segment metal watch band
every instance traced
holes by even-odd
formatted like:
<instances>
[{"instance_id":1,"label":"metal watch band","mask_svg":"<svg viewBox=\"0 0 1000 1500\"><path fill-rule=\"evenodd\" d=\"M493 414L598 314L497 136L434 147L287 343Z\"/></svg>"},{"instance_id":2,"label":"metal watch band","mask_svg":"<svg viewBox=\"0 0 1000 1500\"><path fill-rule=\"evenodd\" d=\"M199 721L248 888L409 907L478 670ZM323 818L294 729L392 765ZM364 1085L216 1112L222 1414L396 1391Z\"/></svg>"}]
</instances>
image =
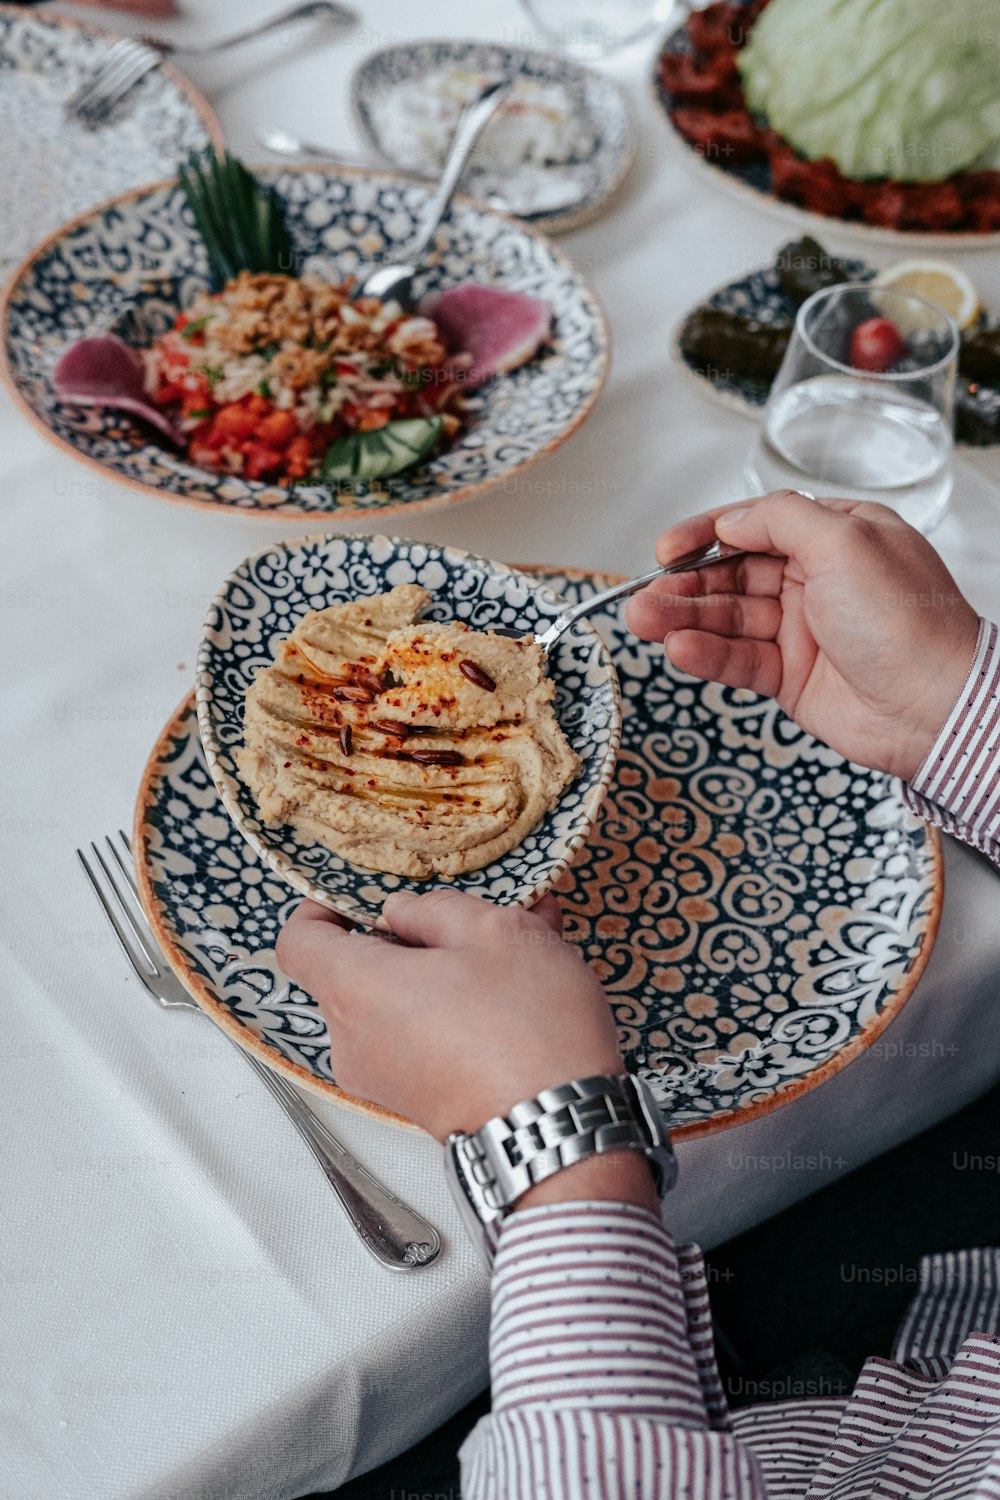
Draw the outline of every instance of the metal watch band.
<instances>
[{"instance_id":1,"label":"metal watch band","mask_svg":"<svg viewBox=\"0 0 1000 1500\"><path fill-rule=\"evenodd\" d=\"M589 1157L621 1149L638 1150L651 1161L661 1197L676 1180L676 1165L663 1117L647 1085L632 1075L597 1075L550 1088L514 1106L506 1116L492 1118L476 1133L450 1135L446 1147L446 1165L450 1183L467 1227L478 1242L485 1232L488 1261L500 1222L526 1190L560 1170Z\"/></svg>"}]
</instances>

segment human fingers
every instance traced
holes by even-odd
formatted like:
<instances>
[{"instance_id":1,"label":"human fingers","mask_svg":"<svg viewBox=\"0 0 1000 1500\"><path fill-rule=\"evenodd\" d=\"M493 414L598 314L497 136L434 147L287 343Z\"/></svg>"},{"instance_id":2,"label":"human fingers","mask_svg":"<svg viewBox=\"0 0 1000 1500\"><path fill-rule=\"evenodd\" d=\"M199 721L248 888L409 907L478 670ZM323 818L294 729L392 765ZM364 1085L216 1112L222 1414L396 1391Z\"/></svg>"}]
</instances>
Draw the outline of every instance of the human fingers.
<instances>
[{"instance_id":1,"label":"human fingers","mask_svg":"<svg viewBox=\"0 0 1000 1500\"><path fill-rule=\"evenodd\" d=\"M704 631L683 629L671 633L665 638L664 651L670 662L680 670L703 680L715 681L734 688L749 688L766 697L778 697L782 679L782 657L778 646L773 642L727 638Z\"/></svg>"},{"instance_id":2,"label":"human fingers","mask_svg":"<svg viewBox=\"0 0 1000 1500\"><path fill-rule=\"evenodd\" d=\"M344 918L311 901L302 901L288 918L279 934L275 950L278 963L283 972L319 1001L334 1000L359 986L370 990L379 976L378 969L395 964L398 950L380 937L351 927Z\"/></svg>"},{"instance_id":3,"label":"human fingers","mask_svg":"<svg viewBox=\"0 0 1000 1500\"><path fill-rule=\"evenodd\" d=\"M669 528L657 539L655 550L656 560L662 565L666 565L693 550L708 545L717 539L716 522L719 517L730 511L744 508L754 503L754 499L744 499L709 509L694 516L688 517Z\"/></svg>"},{"instance_id":4,"label":"human fingers","mask_svg":"<svg viewBox=\"0 0 1000 1500\"><path fill-rule=\"evenodd\" d=\"M530 909L533 914L541 918L545 923L556 935L561 936L563 931L563 915L562 910L555 896L549 893L540 898Z\"/></svg>"},{"instance_id":5,"label":"human fingers","mask_svg":"<svg viewBox=\"0 0 1000 1500\"><path fill-rule=\"evenodd\" d=\"M491 936L502 913L510 920L516 920L515 913L527 915L515 908L501 908L482 897L444 887L440 887L421 894L399 892L389 896L383 907L383 915L393 933L407 943L422 947L457 948L484 942Z\"/></svg>"},{"instance_id":6,"label":"human fingers","mask_svg":"<svg viewBox=\"0 0 1000 1500\"><path fill-rule=\"evenodd\" d=\"M643 640L662 640L673 631L694 630L731 638L774 640L782 620L781 604L777 598L744 597L738 594L717 594L685 596L647 590L634 597L627 616L629 628Z\"/></svg>"}]
</instances>

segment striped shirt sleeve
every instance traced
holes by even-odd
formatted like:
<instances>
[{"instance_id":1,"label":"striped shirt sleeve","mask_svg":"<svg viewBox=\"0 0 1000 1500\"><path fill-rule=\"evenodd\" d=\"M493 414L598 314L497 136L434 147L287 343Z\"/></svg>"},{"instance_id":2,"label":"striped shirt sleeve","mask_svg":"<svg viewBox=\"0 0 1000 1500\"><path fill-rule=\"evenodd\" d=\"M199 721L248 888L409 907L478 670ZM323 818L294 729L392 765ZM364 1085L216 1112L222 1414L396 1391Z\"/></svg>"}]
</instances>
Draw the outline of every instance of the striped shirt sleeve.
<instances>
[{"instance_id":1,"label":"striped shirt sleeve","mask_svg":"<svg viewBox=\"0 0 1000 1500\"><path fill-rule=\"evenodd\" d=\"M903 786L904 798L912 811L984 853L996 863L1000 863L1000 644L997 624L982 620L974 661L964 688L932 748L910 783Z\"/></svg>"},{"instance_id":2,"label":"striped shirt sleeve","mask_svg":"<svg viewBox=\"0 0 1000 1500\"><path fill-rule=\"evenodd\" d=\"M733 1437L712 1352L707 1290L700 1255L690 1247L678 1252L663 1225L646 1211L630 1204L578 1202L520 1211L504 1222L495 1263L490 1353L494 1408L462 1446L463 1496L470 1500L566 1500L626 1496L633 1500L682 1494L690 1500L763 1500L765 1492L755 1457Z\"/></svg>"}]
</instances>

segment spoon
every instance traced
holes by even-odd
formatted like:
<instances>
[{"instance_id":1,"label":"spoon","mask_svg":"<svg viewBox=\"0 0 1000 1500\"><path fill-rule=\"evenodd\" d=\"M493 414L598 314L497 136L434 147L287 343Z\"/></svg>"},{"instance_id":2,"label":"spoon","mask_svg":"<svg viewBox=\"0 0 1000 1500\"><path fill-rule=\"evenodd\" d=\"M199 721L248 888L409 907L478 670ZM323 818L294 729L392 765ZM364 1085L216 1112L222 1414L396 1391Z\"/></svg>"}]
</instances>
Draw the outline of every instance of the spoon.
<instances>
[{"instance_id":1,"label":"spoon","mask_svg":"<svg viewBox=\"0 0 1000 1500\"><path fill-rule=\"evenodd\" d=\"M62 354L53 372L53 387L57 397L68 404L119 409L140 417L156 428L173 443L183 447L183 437L176 425L145 396L144 364L141 355L114 334L79 339Z\"/></svg>"},{"instance_id":2,"label":"spoon","mask_svg":"<svg viewBox=\"0 0 1000 1500\"><path fill-rule=\"evenodd\" d=\"M521 639L532 639L547 654L566 631L579 620L599 610L605 605L636 592L660 577L689 571L746 554L747 550L717 541L690 552L637 578L617 584L562 611L545 630L527 634L512 628L491 626L485 627L496 634Z\"/></svg>"},{"instance_id":3,"label":"spoon","mask_svg":"<svg viewBox=\"0 0 1000 1500\"><path fill-rule=\"evenodd\" d=\"M405 306L412 302L412 285L419 261L445 214L470 155L483 129L512 87L513 79L502 79L486 85L464 111L459 121L438 187L428 201L413 239L399 253L398 261L377 268L365 277L355 295L395 301Z\"/></svg>"},{"instance_id":4,"label":"spoon","mask_svg":"<svg viewBox=\"0 0 1000 1500\"><path fill-rule=\"evenodd\" d=\"M552 180L532 192L530 205L509 199L498 192L489 193L484 200L490 207L530 220L571 207L582 199L585 190L579 181L568 180ZM283 128L260 126L255 129L256 141L273 154L294 159L306 158L333 165L365 168L369 165L362 157L349 154L312 140L306 140ZM398 170L420 182L433 181L433 175L405 166L399 166Z\"/></svg>"},{"instance_id":5,"label":"spoon","mask_svg":"<svg viewBox=\"0 0 1000 1500\"><path fill-rule=\"evenodd\" d=\"M303 156L329 164L362 167L367 165L361 157L334 150L315 142L305 140L284 129L264 126L257 126L255 136L259 144L276 155L298 158Z\"/></svg>"}]
</instances>

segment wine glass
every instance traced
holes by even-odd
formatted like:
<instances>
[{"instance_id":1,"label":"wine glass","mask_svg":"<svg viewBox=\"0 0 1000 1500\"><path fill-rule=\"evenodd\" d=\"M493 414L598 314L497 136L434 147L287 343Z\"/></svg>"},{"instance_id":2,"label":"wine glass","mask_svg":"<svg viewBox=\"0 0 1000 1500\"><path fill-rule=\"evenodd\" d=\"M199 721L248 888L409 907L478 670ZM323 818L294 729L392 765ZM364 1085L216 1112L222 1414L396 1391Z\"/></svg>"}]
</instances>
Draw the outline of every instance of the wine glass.
<instances>
[{"instance_id":1,"label":"wine glass","mask_svg":"<svg viewBox=\"0 0 1000 1500\"><path fill-rule=\"evenodd\" d=\"M799 309L792 335L765 407L763 428L748 453L745 477L755 492L801 487L804 480L816 494L881 501L925 533L945 515L952 486L952 416L959 342L957 326L947 314L922 297L868 283L846 283L817 291Z\"/></svg>"}]
</instances>

